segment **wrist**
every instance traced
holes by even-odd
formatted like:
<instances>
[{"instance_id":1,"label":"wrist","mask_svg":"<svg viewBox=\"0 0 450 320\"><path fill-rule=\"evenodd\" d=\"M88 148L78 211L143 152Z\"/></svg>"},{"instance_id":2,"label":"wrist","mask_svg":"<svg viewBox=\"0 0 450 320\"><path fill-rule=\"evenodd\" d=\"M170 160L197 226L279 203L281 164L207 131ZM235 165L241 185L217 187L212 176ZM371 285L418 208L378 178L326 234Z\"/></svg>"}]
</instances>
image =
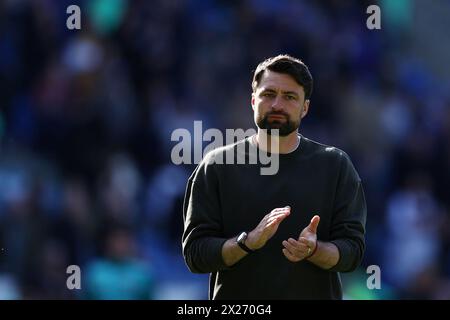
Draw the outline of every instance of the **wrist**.
<instances>
[{"instance_id":1,"label":"wrist","mask_svg":"<svg viewBox=\"0 0 450 320\"><path fill-rule=\"evenodd\" d=\"M254 251L252 248L248 247L247 242L248 234L245 232L241 232L237 238L236 237L236 242L240 248L244 251L248 253L253 253Z\"/></svg>"},{"instance_id":2,"label":"wrist","mask_svg":"<svg viewBox=\"0 0 450 320\"><path fill-rule=\"evenodd\" d=\"M260 248L262 246L258 246L258 245L255 240L254 232L252 231L250 232L249 232L247 237L245 241L245 245L252 250L256 250Z\"/></svg>"},{"instance_id":3,"label":"wrist","mask_svg":"<svg viewBox=\"0 0 450 320\"><path fill-rule=\"evenodd\" d=\"M305 259L309 259L313 257L316 253L318 249L319 245L319 242L316 240L314 249L311 252L306 258L305 256Z\"/></svg>"}]
</instances>

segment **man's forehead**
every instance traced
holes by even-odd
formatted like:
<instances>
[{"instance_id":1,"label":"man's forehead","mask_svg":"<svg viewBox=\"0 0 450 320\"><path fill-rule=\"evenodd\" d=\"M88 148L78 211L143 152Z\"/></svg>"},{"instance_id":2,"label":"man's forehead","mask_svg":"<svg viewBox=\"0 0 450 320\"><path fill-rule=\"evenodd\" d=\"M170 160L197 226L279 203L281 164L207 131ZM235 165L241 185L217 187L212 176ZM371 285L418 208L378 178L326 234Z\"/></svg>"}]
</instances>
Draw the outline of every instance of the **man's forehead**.
<instances>
[{"instance_id":1,"label":"man's forehead","mask_svg":"<svg viewBox=\"0 0 450 320\"><path fill-rule=\"evenodd\" d=\"M267 90L284 91L303 92L303 87L296 82L291 76L287 74L279 73L268 70L266 70L263 74L260 81L258 88L260 90Z\"/></svg>"}]
</instances>

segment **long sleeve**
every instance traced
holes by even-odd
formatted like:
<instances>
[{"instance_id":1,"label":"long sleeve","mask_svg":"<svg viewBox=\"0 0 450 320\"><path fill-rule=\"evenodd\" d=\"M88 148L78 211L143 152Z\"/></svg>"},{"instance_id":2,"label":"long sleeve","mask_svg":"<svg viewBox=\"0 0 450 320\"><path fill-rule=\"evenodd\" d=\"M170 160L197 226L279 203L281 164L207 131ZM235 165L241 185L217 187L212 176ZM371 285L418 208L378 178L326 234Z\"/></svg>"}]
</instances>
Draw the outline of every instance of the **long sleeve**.
<instances>
[{"instance_id":1,"label":"long sleeve","mask_svg":"<svg viewBox=\"0 0 450 320\"><path fill-rule=\"evenodd\" d=\"M205 157L204 161L199 164L189 179L186 190L183 212L184 222L184 231L182 239L183 255L186 263L191 272L200 273L208 273L217 271L222 269L226 269L221 253L223 244L227 239L223 238L222 223L217 176L209 157Z\"/></svg>"},{"instance_id":2,"label":"long sleeve","mask_svg":"<svg viewBox=\"0 0 450 320\"><path fill-rule=\"evenodd\" d=\"M340 170L334 204L332 223L330 234L331 242L337 246L340 254L340 258L338 262L330 271L341 272L349 272L355 270L362 261L365 249L365 242L364 237L367 211L365 198L361 180L358 175L348 156L342 151Z\"/></svg>"}]
</instances>

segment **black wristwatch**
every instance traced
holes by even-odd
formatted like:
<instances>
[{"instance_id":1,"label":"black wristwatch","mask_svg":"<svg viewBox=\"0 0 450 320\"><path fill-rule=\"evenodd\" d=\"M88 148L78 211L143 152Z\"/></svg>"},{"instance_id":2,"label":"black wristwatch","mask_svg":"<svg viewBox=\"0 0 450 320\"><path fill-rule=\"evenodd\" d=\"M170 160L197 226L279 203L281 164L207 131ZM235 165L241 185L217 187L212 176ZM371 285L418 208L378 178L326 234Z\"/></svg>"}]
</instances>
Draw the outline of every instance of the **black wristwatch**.
<instances>
[{"instance_id":1,"label":"black wristwatch","mask_svg":"<svg viewBox=\"0 0 450 320\"><path fill-rule=\"evenodd\" d=\"M242 232L242 234L241 232L237 238L237 243L240 247L241 248L248 253L252 253L255 251L249 248L245 245L245 241L247 238L248 234L246 232Z\"/></svg>"}]
</instances>

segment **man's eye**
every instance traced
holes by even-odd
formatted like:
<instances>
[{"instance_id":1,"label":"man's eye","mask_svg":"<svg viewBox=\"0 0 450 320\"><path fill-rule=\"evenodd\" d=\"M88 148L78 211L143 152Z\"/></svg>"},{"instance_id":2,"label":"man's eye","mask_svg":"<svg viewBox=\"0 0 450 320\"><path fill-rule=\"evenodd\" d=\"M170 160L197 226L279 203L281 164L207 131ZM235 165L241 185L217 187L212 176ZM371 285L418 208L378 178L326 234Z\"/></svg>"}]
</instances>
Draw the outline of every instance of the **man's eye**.
<instances>
[{"instance_id":1,"label":"man's eye","mask_svg":"<svg viewBox=\"0 0 450 320\"><path fill-rule=\"evenodd\" d=\"M262 96L265 97L274 97L274 94L272 93L263 93Z\"/></svg>"},{"instance_id":2,"label":"man's eye","mask_svg":"<svg viewBox=\"0 0 450 320\"><path fill-rule=\"evenodd\" d=\"M289 95L285 97L287 98L285 99L290 100L295 100L296 99L295 96Z\"/></svg>"}]
</instances>

